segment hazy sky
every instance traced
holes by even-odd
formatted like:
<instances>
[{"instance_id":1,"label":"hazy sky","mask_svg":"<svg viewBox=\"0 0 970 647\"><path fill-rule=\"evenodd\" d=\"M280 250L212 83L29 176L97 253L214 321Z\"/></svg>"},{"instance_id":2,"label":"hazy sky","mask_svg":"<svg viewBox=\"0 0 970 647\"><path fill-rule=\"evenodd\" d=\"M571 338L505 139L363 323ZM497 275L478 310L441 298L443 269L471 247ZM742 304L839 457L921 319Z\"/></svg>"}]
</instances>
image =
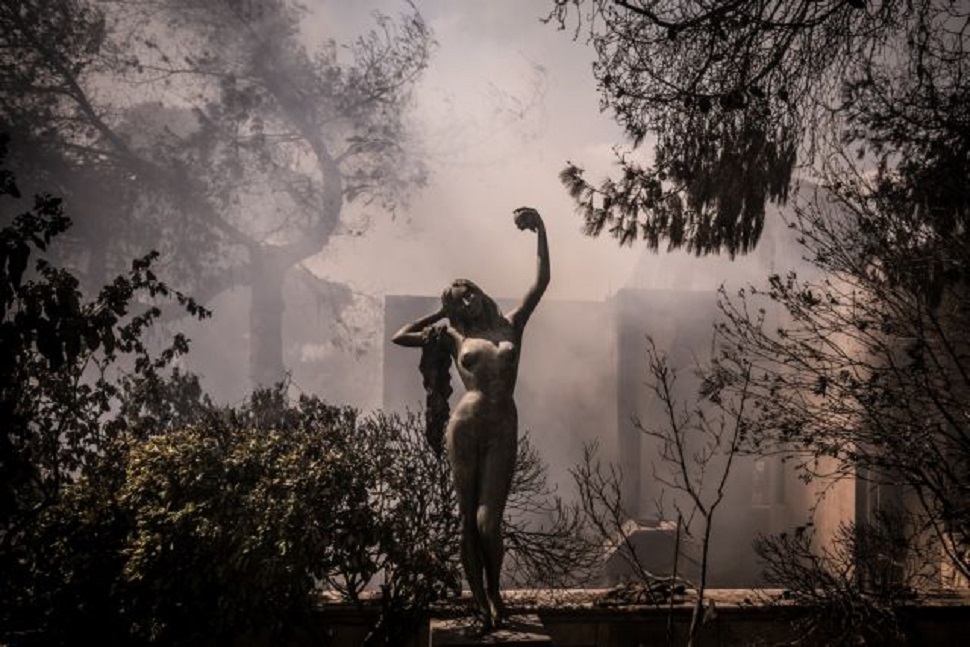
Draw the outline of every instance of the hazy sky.
<instances>
[{"instance_id":1,"label":"hazy sky","mask_svg":"<svg viewBox=\"0 0 970 647\"><path fill-rule=\"evenodd\" d=\"M595 178L610 170L613 144L622 140L618 126L598 108L598 98L591 72L592 50L539 19L550 6L547 1L497 0L433 0L416 2L438 44L416 94L415 127L430 159L430 185L415 198L407 214L393 221L375 211L366 235L352 239L344 236L310 265L330 278L347 280L366 293L437 294L453 277L470 277L495 296L517 296L525 291L535 271L535 242L533 234L519 232L512 223L512 209L522 205L536 206L545 217L552 249L554 274L549 297L601 300L625 282L642 249L619 249L611 239L592 240L581 235L580 220L557 177L568 159L584 165ZM373 24L373 10L396 16L408 8L401 0L357 0L322 4L307 32L334 33L341 41Z\"/></svg>"}]
</instances>

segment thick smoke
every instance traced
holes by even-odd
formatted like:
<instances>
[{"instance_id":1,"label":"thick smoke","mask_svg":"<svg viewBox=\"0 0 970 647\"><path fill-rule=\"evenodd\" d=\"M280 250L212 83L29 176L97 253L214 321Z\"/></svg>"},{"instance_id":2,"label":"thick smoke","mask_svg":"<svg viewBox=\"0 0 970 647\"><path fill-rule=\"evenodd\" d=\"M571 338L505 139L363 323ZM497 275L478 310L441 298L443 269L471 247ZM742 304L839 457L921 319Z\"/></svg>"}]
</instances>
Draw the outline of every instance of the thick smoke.
<instances>
[{"instance_id":1,"label":"thick smoke","mask_svg":"<svg viewBox=\"0 0 970 647\"><path fill-rule=\"evenodd\" d=\"M552 257L553 281L526 333L517 396L521 420L565 495L572 490L568 470L581 458L584 443L598 439L605 459L617 458L618 429L627 425L641 403L617 395L625 379L639 389L646 378L645 335L664 339L689 328L692 339L679 338L678 359L686 362L708 350L715 289L722 283L736 289L798 261L781 223L768 224L763 244L749 258L695 257L682 252L653 254L638 247L618 248L612 239L588 239L557 174L569 159L584 166L592 179L611 172L612 146L624 140L616 124L600 110L591 71L592 51L540 21L542 6L510 0L470 3L433 0L419 6L438 43L416 92L410 144L429 169L428 184L394 220L375 206L351 205L339 232L321 253L288 276L284 338L314 339L314 328L328 329L337 315L332 294L318 294L301 279L301 271L348 286L352 305L339 311L339 334L286 348L294 387L359 407L421 408L423 401L416 353L388 345L389 332L436 307L435 297L455 277L471 278L508 309L523 295L535 276L535 237L514 228L512 209L525 205L536 207L546 220ZM239 400L248 391L245 362L247 296L236 290L214 302L215 321L188 330L197 342L190 366L204 375L208 387L224 400ZM394 16L408 7L395 0L323 4L303 29L308 43L331 37L341 43L373 26L373 10ZM708 304L694 310L659 316L648 294L663 289L665 304L681 292L693 293L684 302ZM641 297L624 301L618 297L625 290L645 291ZM632 332L632 342L620 344L620 329ZM642 464L641 479L649 478L650 465ZM648 500L634 514L648 515ZM676 317L692 318L688 327ZM631 370L620 375L620 362Z\"/></svg>"}]
</instances>

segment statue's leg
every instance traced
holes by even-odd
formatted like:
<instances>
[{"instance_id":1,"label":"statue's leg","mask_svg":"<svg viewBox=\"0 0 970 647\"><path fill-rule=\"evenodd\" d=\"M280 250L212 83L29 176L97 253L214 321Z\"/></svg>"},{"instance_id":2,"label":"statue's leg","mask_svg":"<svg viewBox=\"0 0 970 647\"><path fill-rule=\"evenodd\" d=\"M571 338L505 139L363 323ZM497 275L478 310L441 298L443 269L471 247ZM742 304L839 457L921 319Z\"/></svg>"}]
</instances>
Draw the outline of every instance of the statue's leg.
<instances>
[{"instance_id":1,"label":"statue's leg","mask_svg":"<svg viewBox=\"0 0 970 647\"><path fill-rule=\"evenodd\" d=\"M446 445L452 470L452 476L457 498L462 527L461 531L460 554L463 568L474 602L482 617L485 631L491 630L491 619L483 579L484 566L483 561L483 552L476 519L476 512L479 500L479 486L480 462L477 448L468 436L472 436L471 429L461 429L462 424L451 424L446 437Z\"/></svg>"},{"instance_id":2,"label":"statue's leg","mask_svg":"<svg viewBox=\"0 0 970 647\"><path fill-rule=\"evenodd\" d=\"M481 466L482 478L482 486L477 513L478 530L482 539L486 590L490 613L493 623L500 624L508 615L500 594L500 580L504 551L502 532L502 520L512 481L515 465L517 449L517 441L515 427L510 433L499 433L489 447Z\"/></svg>"},{"instance_id":3,"label":"statue's leg","mask_svg":"<svg viewBox=\"0 0 970 647\"><path fill-rule=\"evenodd\" d=\"M461 546L461 558L463 567L476 608L481 618L484 632L491 631L493 624L488 600L485 590L483 577L484 569L482 554L482 548L473 514L461 515L463 524Z\"/></svg>"}]
</instances>

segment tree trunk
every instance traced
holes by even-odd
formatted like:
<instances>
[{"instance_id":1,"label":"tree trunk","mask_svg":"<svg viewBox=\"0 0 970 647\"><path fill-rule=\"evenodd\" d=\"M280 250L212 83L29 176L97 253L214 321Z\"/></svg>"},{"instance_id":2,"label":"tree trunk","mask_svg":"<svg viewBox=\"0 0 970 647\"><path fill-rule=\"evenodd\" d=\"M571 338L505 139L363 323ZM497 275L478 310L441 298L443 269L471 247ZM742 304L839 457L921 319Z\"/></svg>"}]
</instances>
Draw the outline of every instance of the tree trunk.
<instances>
[{"instance_id":1,"label":"tree trunk","mask_svg":"<svg viewBox=\"0 0 970 647\"><path fill-rule=\"evenodd\" d=\"M88 249L88 265L83 284L84 289L87 295L97 295L107 282L107 251L106 244L108 237L104 235L90 235L85 237L84 243Z\"/></svg>"},{"instance_id":2,"label":"tree trunk","mask_svg":"<svg viewBox=\"0 0 970 647\"><path fill-rule=\"evenodd\" d=\"M250 326L250 376L254 388L271 386L281 381L285 374L283 354L282 324L285 305L283 295L283 282L287 267L272 250L265 247L257 246L251 251L252 267Z\"/></svg>"}]
</instances>

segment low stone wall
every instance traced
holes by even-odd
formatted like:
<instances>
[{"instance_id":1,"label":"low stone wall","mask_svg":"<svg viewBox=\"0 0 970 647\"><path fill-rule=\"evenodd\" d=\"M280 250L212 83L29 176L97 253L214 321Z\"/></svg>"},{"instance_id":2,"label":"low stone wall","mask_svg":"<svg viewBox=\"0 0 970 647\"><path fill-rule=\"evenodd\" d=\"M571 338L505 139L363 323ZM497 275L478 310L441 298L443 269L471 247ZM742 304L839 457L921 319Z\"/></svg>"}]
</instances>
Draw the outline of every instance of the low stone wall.
<instances>
[{"instance_id":1,"label":"low stone wall","mask_svg":"<svg viewBox=\"0 0 970 647\"><path fill-rule=\"evenodd\" d=\"M686 645L693 607L688 599L669 605L620 604L602 590L549 592L515 591L505 594L512 612L538 615L554 647L610 647ZM714 590L709 592L708 619L696 644L700 647L753 647L783 645L795 639L791 623L804 611L792 606L781 608L764 603L766 592L745 590ZM932 597L919 604L902 609L898 615L907 639L899 645L932 646L964 645L970 638L970 594L970 590L964 594ZM355 608L344 604L328 603L322 605L313 619L313 625L293 638L292 647L355 647L360 646L379 616L377 607ZM400 636L400 646L426 647L432 644L432 634L425 625L415 636ZM462 613L464 602L438 610L435 616L446 617ZM480 644L499 644L492 640Z\"/></svg>"},{"instance_id":2,"label":"low stone wall","mask_svg":"<svg viewBox=\"0 0 970 647\"><path fill-rule=\"evenodd\" d=\"M693 601L686 600L660 605L610 603L608 591L590 591L584 596L576 592L571 601L568 596L557 604L543 604L539 598L536 611L556 647L622 647L630 645L686 645L693 613ZM780 591L715 589L707 593L706 620L695 643L699 647L748 647L785 645L799 637L793 628L799 618L804 618L806 611L797 607L772 605L767 601L778 598ZM906 637L899 645L964 645L970 638L970 590L959 594L932 596L918 604L900 609L898 616L901 629Z\"/></svg>"}]
</instances>

